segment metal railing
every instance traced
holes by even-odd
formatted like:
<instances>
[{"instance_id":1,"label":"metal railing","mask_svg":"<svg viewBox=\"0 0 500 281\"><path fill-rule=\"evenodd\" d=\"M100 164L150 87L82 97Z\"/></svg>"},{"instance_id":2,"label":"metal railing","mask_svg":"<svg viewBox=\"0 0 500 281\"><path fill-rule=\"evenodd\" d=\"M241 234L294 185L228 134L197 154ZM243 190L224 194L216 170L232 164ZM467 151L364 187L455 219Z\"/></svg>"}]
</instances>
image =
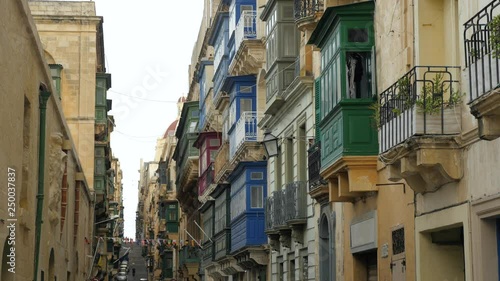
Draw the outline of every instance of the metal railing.
<instances>
[{"instance_id":1,"label":"metal railing","mask_svg":"<svg viewBox=\"0 0 500 281\"><path fill-rule=\"evenodd\" d=\"M273 194L275 207L274 208L274 212L273 221L274 223L273 228L279 228L286 227L285 211L286 201L286 191L287 190L283 189L282 190L274 191Z\"/></svg>"},{"instance_id":2,"label":"metal railing","mask_svg":"<svg viewBox=\"0 0 500 281\"><path fill-rule=\"evenodd\" d=\"M285 195L286 199L285 210L285 222L290 223L299 222L306 219L307 215L307 191L307 186L305 181L297 181L286 184L285 191L286 189Z\"/></svg>"},{"instance_id":3,"label":"metal railing","mask_svg":"<svg viewBox=\"0 0 500 281\"><path fill-rule=\"evenodd\" d=\"M500 26L492 20L500 13L500 0L494 0L481 10L464 24L464 41L465 59L466 67L468 68L470 101L473 101L497 87L500 83L500 65L499 61L500 55L500 46L498 42L493 42L496 38L500 37Z\"/></svg>"},{"instance_id":4,"label":"metal railing","mask_svg":"<svg viewBox=\"0 0 500 281\"><path fill-rule=\"evenodd\" d=\"M321 144L320 142L316 142L309 148L308 153L308 169L309 185L309 189L310 191L315 189L320 186L322 181L322 177L320 176L321 162Z\"/></svg>"},{"instance_id":5,"label":"metal railing","mask_svg":"<svg viewBox=\"0 0 500 281\"><path fill-rule=\"evenodd\" d=\"M286 221L287 223L286 217L287 213L285 207L287 204L286 189L276 191L272 192L272 196L266 198L265 215L265 231L269 232L270 231L277 230L281 228L286 228L287 226Z\"/></svg>"},{"instance_id":6,"label":"metal railing","mask_svg":"<svg viewBox=\"0 0 500 281\"><path fill-rule=\"evenodd\" d=\"M237 51L240 47L241 43L245 40L254 39L258 38L258 35L262 35L264 31L263 28L263 24L259 24L257 20L257 11L253 10L251 11L243 11L236 26L235 33L235 50Z\"/></svg>"},{"instance_id":7,"label":"metal railing","mask_svg":"<svg viewBox=\"0 0 500 281\"><path fill-rule=\"evenodd\" d=\"M258 126L259 121L263 118L263 114L255 111L247 111L242 113L239 119L236 124L234 131L230 136L230 144L229 142L230 150L230 160L234 157L237 150L246 142L257 142L261 141L263 136L263 132Z\"/></svg>"},{"instance_id":8,"label":"metal railing","mask_svg":"<svg viewBox=\"0 0 500 281\"><path fill-rule=\"evenodd\" d=\"M273 220L274 216L274 210L275 206L274 201L274 197L270 197L272 196L266 198L265 209L265 231L271 231L273 230L274 222Z\"/></svg>"},{"instance_id":9,"label":"metal railing","mask_svg":"<svg viewBox=\"0 0 500 281\"><path fill-rule=\"evenodd\" d=\"M179 266L181 267L186 263L198 263L200 262L201 250L199 247L195 246L184 246L180 249L179 254Z\"/></svg>"},{"instance_id":10,"label":"metal railing","mask_svg":"<svg viewBox=\"0 0 500 281\"><path fill-rule=\"evenodd\" d=\"M437 135L454 134L460 132L460 117L454 114L461 107L456 105L461 102L461 95L459 81L455 79L459 76L460 67L448 66L416 66L403 76L386 90L380 94L379 103L377 108L379 120L380 152L384 152L415 135Z\"/></svg>"},{"instance_id":11,"label":"metal railing","mask_svg":"<svg viewBox=\"0 0 500 281\"><path fill-rule=\"evenodd\" d=\"M294 16L296 21L301 19L304 18L312 16L319 12L323 11L324 7L323 1L321 0L294 0Z\"/></svg>"}]
</instances>

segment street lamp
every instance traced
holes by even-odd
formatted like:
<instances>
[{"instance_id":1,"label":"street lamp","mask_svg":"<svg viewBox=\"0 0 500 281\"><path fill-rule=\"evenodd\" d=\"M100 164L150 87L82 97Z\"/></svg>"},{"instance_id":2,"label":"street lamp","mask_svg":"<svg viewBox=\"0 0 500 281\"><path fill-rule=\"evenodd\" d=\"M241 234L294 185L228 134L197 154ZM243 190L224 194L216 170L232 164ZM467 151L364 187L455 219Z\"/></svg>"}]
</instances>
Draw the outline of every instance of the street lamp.
<instances>
[{"instance_id":1,"label":"street lamp","mask_svg":"<svg viewBox=\"0 0 500 281\"><path fill-rule=\"evenodd\" d=\"M272 134L268 131L267 130L264 134L262 142L263 145L269 158L277 156L279 152L278 139L277 137Z\"/></svg>"}]
</instances>

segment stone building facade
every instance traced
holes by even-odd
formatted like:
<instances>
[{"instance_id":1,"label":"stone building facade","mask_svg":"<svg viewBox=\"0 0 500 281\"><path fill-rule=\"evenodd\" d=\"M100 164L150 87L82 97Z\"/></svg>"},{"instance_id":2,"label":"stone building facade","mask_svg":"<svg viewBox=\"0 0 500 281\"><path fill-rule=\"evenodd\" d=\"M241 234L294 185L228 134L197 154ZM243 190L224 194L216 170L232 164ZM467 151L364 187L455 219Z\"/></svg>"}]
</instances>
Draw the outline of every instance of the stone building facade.
<instances>
[{"instance_id":1,"label":"stone building facade","mask_svg":"<svg viewBox=\"0 0 500 281\"><path fill-rule=\"evenodd\" d=\"M64 116L62 104L56 93L47 61L44 55L43 47L26 1L3 1L0 10L2 17L0 24L5 32L1 33L0 78L3 89L4 100L1 104L2 130L6 136L0 142L2 156L0 161L2 169L6 175L6 186L0 190L0 196L3 202L0 208L0 224L1 280L55 280L84 280L88 277L91 260L86 257L92 254L91 242L93 234L93 225L94 205L91 187L84 175L84 164L80 161L79 150L70 131L70 127ZM11 252L15 252L15 273L9 270L14 264L9 265ZM15 185L15 194L9 194L7 187L7 180ZM8 198L13 198L11 202L15 202L15 212L7 207ZM13 218L17 219L14 229L6 228ZM15 245L9 242L8 237L15 237Z\"/></svg>"},{"instance_id":2,"label":"stone building facade","mask_svg":"<svg viewBox=\"0 0 500 281\"><path fill-rule=\"evenodd\" d=\"M119 255L122 236L114 237L115 226L122 223L117 212L119 207L114 200L114 193L117 188L115 183L118 172L112 167L113 157L110 144L110 137L114 127L114 119L108 113L112 106L112 101L107 99L107 91L111 86L111 75L106 72L104 48L103 18L96 15L95 3L91 2L57 1L29 1L29 6L41 40L45 57L49 65L53 84L55 88L55 95L61 102L64 115L82 162L84 176L95 195L94 219L95 229L92 239L93 255L101 254L99 259L95 259L95 266L92 266L92 275L105 276L107 281L118 270L117 265L112 263Z\"/></svg>"}]
</instances>

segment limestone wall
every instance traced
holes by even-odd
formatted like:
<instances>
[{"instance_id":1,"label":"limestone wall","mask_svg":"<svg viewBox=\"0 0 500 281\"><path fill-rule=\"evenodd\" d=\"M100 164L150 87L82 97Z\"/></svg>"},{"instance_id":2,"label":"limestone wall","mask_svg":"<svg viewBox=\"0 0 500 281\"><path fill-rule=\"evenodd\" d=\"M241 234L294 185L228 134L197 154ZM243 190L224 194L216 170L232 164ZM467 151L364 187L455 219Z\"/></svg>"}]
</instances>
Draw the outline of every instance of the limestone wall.
<instances>
[{"instance_id":1,"label":"limestone wall","mask_svg":"<svg viewBox=\"0 0 500 281\"><path fill-rule=\"evenodd\" d=\"M97 54L97 29L103 18L95 17L95 2L50 2L30 2L30 7L38 29L47 62L51 64L60 64L63 68L61 72L61 101L63 110L73 138L80 155L86 179L93 189L94 167L94 135L95 113L95 93L96 89L95 82Z\"/></svg>"},{"instance_id":2,"label":"limestone wall","mask_svg":"<svg viewBox=\"0 0 500 281\"><path fill-rule=\"evenodd\" d=\"M7 0L0 3L0 26L5 32L0 32L0 79L3 101L0 105L1 127L4 137L0 138L0 165L6 176L8 167L15 169L16 201L15 217L18 221L15 229L16 265L15 274L6 271L8 267L2 254L0 264L1 280L33 280L34 261L35 222L37 199L39 148L39 88L42 83L50 92L54 92L50 75L38 35L26 1ZM40 248L39 271L44 271L45 277L56 276L63 281L68 276L83 279L89 264L86 255L90 255L91 251L84 238L91 239L93 208L88 185L80 175L81 165L58 99L52 94L47 103L46 128L46 155L44 164L44 206ZM7 213L7 190L3 187L0 191L0 217L3 221L9 217ZM0 252L4 253L7 231L7 227L0 227ZM78 196L79 200L78 212L75 201ZM67 181L67 185L63 185L63 176ZM75 233L75 220L79 230ZM0 225L5 225L5 220Z\"/></svg>"}]
</instances>

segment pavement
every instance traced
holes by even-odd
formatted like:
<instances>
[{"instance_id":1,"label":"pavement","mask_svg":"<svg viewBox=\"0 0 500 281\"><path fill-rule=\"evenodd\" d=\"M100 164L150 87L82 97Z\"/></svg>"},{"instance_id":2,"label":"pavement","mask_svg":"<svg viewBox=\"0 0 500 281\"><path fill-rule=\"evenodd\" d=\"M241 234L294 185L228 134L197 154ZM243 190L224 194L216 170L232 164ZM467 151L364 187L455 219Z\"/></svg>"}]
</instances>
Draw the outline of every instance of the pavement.
<instances>
[{"instance_id":1,"label":"pavement","mask_svg":"<svg viewBox=\"0 0 500 281\"><path fill-rule=\"evenodd\" d=\"M148 278L146 263L145 259L141 256L142 252L141 246L134 243L128 244L128 243L123 245L123 247L130 247L129 258L129 263L128 261L129 268L129 272L127 281L140 281L141 278ZM135 276L133 276L133 268L135 268Z\"/></svg>"}]
</instances>

